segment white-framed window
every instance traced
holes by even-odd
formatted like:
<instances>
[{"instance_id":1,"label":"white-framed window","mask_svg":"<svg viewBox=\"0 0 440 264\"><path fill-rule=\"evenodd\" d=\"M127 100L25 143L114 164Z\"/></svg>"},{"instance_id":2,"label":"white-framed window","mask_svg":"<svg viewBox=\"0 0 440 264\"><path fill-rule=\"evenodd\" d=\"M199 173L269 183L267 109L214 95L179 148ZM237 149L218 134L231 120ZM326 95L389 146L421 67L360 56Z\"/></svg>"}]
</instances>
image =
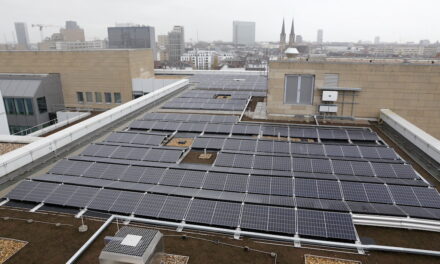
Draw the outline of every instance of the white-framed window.
<instances>
[{"instance_id":1,"label":"white-framed window","mask_svg":"<svg viewBox=\"0 0 440 264\"><path fill-rule=\"evenodd\" d=\"M313 104L314 86L314 75L285 75L285 80L284 103L287 104L310 105Z\"/></svg>"}]
</instances>

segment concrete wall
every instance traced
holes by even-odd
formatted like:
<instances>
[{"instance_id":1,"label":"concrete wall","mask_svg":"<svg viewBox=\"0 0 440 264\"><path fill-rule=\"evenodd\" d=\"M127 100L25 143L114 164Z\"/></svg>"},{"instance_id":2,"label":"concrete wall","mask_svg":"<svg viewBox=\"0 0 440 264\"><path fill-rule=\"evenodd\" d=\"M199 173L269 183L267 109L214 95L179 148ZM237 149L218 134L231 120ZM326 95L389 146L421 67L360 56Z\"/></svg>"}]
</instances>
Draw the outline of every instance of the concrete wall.
<instances>
[{"instance_id":1,"label":"concrete wall","mask_svg":"<svg viewBox=\"0 0 440 264\"><path fill-rule=\"evenodd\" d=\"M104 92L111 92L113 97L113 93L117 92L121 93L123 103L127 102L132 99L132 87L131 82L132 78L150 78L154 76L153 67L153 55L151 49L121 50L101 50L69 51L0 51L0 73L59 73L61 80L65 106L70 107L107 109L115 106L114 99L112 104L100 103L96 103L94 94L93 97L94 103L89 103L85 102L81 104L77 102L76 92L84 92L85 99L85 92L101 92L104 100Z\"/></svg>"},{"instance_id":2,"label":"concrete wall","mask_svg":"<svg viewBox=\"0 0 440 264\"><path fill-rule=\"evenodd\" d=\"M9 135L9 127L8 122L4 105L3 98L0 90L0 135Z\"/></svg>"},{"instance_id":3,"label":"concrete wall","mask_svg":"<svg viewBox=\"0 0 440 264\"><path fill-rule=\"evenodd\" d=\"M379 109L386 108L390 109L434 136L440 139L440 65L419 65L387 63L378 64L374 63L326 62L282 61L270 62L269 75L267 109L270 118L279 118L279 115L300 114L309 115L318 114L318 106L321 102L321 91L317 89L324 86L324 74L339 74L339 87L356 88L363 88L355 96L356 104L349 104L353 99L351 92L345 92L344 98L339 94L337 103L339 109L337 115L344 116L349 116L353 113L353 117L368 118L379 118ZM284 104L284 83L286 74L311 74L315 76L314 98L313 105L292 105ZM345 104L341 104L344 99Z\"/></svg>"}]
</instances>

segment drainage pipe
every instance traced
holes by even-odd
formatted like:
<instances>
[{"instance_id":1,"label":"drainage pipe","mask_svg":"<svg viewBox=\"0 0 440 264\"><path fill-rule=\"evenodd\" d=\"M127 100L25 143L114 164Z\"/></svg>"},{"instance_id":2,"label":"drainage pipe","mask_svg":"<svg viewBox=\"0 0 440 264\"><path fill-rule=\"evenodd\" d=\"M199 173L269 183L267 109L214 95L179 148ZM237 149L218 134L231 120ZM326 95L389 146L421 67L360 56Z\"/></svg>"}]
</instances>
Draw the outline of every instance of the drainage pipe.
<instances>
[{"instance_id":1,"label":"drainage pipe","mask_svg":"<svg viewBox=\"0 0 440 264\"><path fill-rule=\"evenodd\" d=\"M231 229L220 228L214 227L172 222L158 220L139 218L131 216L111 215L106 221L92 236L66 263L71 264L75 262L79 257L93 242L115 219L138 222L149 224L166 226L178 228L185 228L211 232L223 233L233 235L238 234L244 236L257 238L274 240L297 243L303 243L327 246L339 247L357 249L382 251L426 255L435 256L440 257L440 251L398 247L377 245L367 245L351 243L320 240L276 235L255 232L245 231L239 231Z\"/></svg>"}]
</instances>

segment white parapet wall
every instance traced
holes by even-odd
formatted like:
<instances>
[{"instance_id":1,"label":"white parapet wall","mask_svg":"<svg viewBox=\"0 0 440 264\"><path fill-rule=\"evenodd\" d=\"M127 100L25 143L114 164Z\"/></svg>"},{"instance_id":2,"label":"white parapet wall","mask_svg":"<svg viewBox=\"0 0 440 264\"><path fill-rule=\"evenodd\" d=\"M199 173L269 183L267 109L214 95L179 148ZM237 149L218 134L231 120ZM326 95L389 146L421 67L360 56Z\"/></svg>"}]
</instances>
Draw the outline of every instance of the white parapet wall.
<instances>
[{"instance_id":1,"label":"white parapet wall","mask_svg":"<svg viewBox=\"0 0 440 264\"><path fill-rule=\"evenodd\" d=\"M188 80L184 79L167 86L148 94L111 109L103 113L93 117L32 143L0 156L0 183L5 180L2 177L47 155L107 125L152 103L183 88L189 84Z\"/></svg>"},{"instance_id":2,"label":"white parapet wall","mask_svg":"<svg viewBox=\"0 0 440 264\"><path fill-rule=\"evenodd\" d=\"M392 111L388 109L380 109L380 119L382 120L415 145L429 156L436 161L440 163L440 141L427 133L413 124Z\"/></svg>"},{"instance_id":3,"label":"white parapet wall","mask_svg":"<svg viewBox=\"0 0 440 264\"><path fill-rule=\"evenodd\" d=\"M228 75L267 75L267 71L257 71L235 70L187 70L167 69L155 69L154 72L159 75L184 75L205 74L209 74Z\"/></svg>"}]
</instances>

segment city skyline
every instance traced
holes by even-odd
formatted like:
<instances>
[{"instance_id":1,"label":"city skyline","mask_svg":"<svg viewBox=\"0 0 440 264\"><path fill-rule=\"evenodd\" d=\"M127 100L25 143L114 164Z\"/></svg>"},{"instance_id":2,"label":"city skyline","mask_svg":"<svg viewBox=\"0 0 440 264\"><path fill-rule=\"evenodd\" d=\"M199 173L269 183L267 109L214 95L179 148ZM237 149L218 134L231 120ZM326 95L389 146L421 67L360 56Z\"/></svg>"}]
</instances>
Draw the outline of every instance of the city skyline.
<instances>
[{"instance_id":1,"label":"city skyline","mask_svg":"<svg viewBox=\"0 0 440 264\"><path fill-rule=\"evenodd\" d=\"M186 41L232 41L232 33L231 24L233 20L253 21L257 24L256 31L256 41L272 41L276 42L279 38L279 29L284 17L288 22L294 17L296 33L302 36L305 41L316 41L316 33L318 29L323 29L325 33L324 41L335 42L357 42L358 40L371 41L378 35L383 42L418 42L423 39L429 39L432 43L440 39L440 33L436 31L438 23L435 12L440 5L437 1L429 0L423 0L407 9L413 1L387 1L386 3L374 0L360 6L346 0L329 1L323 0L312 1L314 3L281 0L274 4L268 6L262 3L247 1L234 2L227 0L220 3L209 3L209 8L205 8L203 12L197 12L197 7L203 6L205 2L198 0L193 0L182 2L174 0L159 3L134 0L129 2L97 0L92 3L81 0L74 6L67 7L67 2L61 1L54 2L47 0L42 0L35 3L22 0L4 0L1 8L7 12L0 18L0 42L13 42L14 22L21 21L27 23L31 42L35 43L40 40L38 28L31 28L31 24L43 24L63 26L66 20L75 20L85 31L87 40L107 38L107 27L126 22L152 26L156 28L156 35L165 34L175 25L183 25L186 30ZM58 31L58 27L44 28L44 36L47 37ZM98 12L105 6L105 16L97 16ZM48 16L46 10L62 10ZM209 23L202 23L205 18ZM251 4L253 9L248 9ZM88 5L87 9L81 8Z\"/></svg>"}]
</instances>

